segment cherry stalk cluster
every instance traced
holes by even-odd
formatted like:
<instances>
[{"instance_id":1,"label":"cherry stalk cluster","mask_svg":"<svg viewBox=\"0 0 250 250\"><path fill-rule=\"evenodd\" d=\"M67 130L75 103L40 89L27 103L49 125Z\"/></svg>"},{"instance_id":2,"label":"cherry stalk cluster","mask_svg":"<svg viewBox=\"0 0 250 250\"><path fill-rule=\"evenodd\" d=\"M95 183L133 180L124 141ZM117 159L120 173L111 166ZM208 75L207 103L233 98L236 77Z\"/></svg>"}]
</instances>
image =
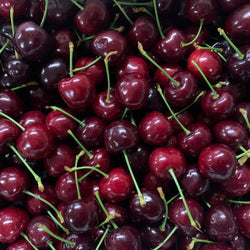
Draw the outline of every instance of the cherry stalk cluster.
<instances>
[{"instance_id":1,"label":"cherry stalk cluster","mask_svg":"<svg viewBox=\"0 0 250 250\"><path fill-rule=\"evenodd\" d=\"M56 250L160 250L172 249L247 250L250 244L250 21L250 0L123 0L0 0L0 237L0 249L15 250L49 249Z\"/></svg>"}]
</instances>

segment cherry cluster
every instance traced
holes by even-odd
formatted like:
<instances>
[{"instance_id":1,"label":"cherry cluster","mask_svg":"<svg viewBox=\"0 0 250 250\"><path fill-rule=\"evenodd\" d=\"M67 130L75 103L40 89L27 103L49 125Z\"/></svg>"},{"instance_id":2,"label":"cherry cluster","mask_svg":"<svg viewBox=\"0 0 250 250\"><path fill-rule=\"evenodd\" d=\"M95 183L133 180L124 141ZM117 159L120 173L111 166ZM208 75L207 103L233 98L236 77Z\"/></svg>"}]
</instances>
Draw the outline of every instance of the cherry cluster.
<instances>
[{"instance_id":1,"label":"cherry cluster","mask_svg":"<svg viewBox=\"0 0 250 250\"><path fill-rule=\"evenodd\" d=\"M247 250L250 244L250 86L250 0L84 0L0 0L0 217L0 249L15 250L49 249L56 250L156 250L160 249Z\"/></svg>"}]
</instances>

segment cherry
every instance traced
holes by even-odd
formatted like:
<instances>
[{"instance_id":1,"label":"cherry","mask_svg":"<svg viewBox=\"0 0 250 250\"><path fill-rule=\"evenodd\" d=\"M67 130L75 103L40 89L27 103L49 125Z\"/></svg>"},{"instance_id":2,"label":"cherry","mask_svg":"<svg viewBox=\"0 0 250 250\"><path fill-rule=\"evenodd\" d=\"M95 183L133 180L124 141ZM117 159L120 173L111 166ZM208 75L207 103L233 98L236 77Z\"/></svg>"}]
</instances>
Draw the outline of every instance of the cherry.
<instances>
[{"instance_id":1,"label":"cherry","mask_svg":"<svg viewBox=\"0 0 250 250\"><path fill-rule=\"evenodd\" d=\"M89 35L96 34L101 31L106 27L110 20L110 15L108 10L108 6L102 1L98 0L92 0L94 1L87 0L85 3L84 8L83 10L78 12L75 16L75 23L77 28L83 33Z\"/></svg>"},{"instance_id":2,"label":"cherry","mask_svg":"<svg viewBox=\"0 0 250 250\"><path fill-rule=\"evenodd\" d=\"M20 168L14 167L6 167L0 171L0 196L7 200L7 201L12 202L16 201L21 200L24 196L23 190L28 188L29 184L29 177L28 173L24 170Z\"/></svg>"},{"instance_id":3,"label":"cherry","mask_svg":"<svg viewBox=\"0 0 250 250\"><path fill-rule=\"evenodd\" d=\"M230 13L231 12L242 5L248 2L246 1L248 0L242 0L238 1L232 0L219 0L219 4L221 9L224 9L222 10Z\"/></svg>"},{"instance_id":4,"label":"cherry","mask_svg":"<svg viewBox=\"0 0 250 250\"><path fill-rule=\"evenodd\" d=\"M228 241L232 239L237 232L238 229L231 208L227 205L221 204L217 204L219 205L214 205L210 207L208 211L206 212L205 221L205 225L206 231L211 238L212 239L216 241Z\"/></svg>"},{"instance_id":5,"label":"cherry","mask_svg":"<svg viewBox=\"0 0 250 250\"><path fill-rule=\"evenodd\" d=\"M171 123L167 118L167 117L160 112L158 111L152 111L150 112L144 116L139 125L139 131L141 139L146 143L150 145L155 145L153 146L165 144L173 133L173 128Z\"/></svg>"},{"instance_id":6,"label":"cherry","mask_svg":"<svg viewBox=\"0 0 250 250\"><path fill-rule=\"evenodd\" d=\"M46 117L44 113L39 110L32 110L25 112L20 118L18 122L18 123L26 129L31 125L38 123L45 124L45 119Z\"/></svg>"},{"instance_id":7,"label":"cherry","mask_svg":"<svg viewBox=\"0 0 250 250\"><path fill-rule=\"evenodd\" d=\"M94 243L92 237L88 235L90 234L84 233L80 233L82 234L76 233L71 233L67 235L66 235L65 239L72 242L75 242L75 246L73 247L66 243L62 243L62 250L74 250L81 249L90 250L94 249ZM59 248L58 250L60 250Z\"/></svg>"},{"instance_id":8,"label":"cherry","mask_svg":"<svg viewBox=\"0 0 250 250\"><path fill-rule=\"evenodd\" d=\"M25 17L26 17L30 20L36 23L37 23L41 22L43 13L42 12L40 8L40 1L38 0L31 1L29 0L27 1L26 2L26 6L27 6L25 10Z\"/></svg>"},{"instance_id":9,"label":"cherry","mask_svg":"<svg viewBox=\"0 0 250 250\"><path fill-rule=\"evenodd\" d=\"M23 238L19 238L21 239L18 239L13 243L8 246L7 250L33 250L33 248L27 240Z\"/></svg>"},{"instance_id":10,"label":"cherry","mask_svg":"<svg viewBox=\"0 0 250 250\"><path fill-rule=\"evenodd\" d=\"M0 210L0 227L1 231L0 236L0 241L3 243L13 243L26 228L28 224L29 220L29 216L26 211L23 210L17 207L11 206L10 207L6 207Z\"/></svg>"},{"instance_id":11,"label":"cherry","mask_svg":"<svg viewBox=\"0 0 250 250\"><path fill-rule=\"evenodd\" d=\"M14 16L15 18L21 15L24 11L26 7L26 0L2 0L0 4L0 15L5 18L8 19L10 18L10 10L13 5L14 11Z\"/></svg>"},{"instance_id":12,"label":"cherry","mask_svg":"<svg viewBox=\"0 0 250 250\"><path fill-rule=\"evenodd\" d=\"M241 112L239 111L242 109L243 109L245 114L246 114L247 119L250 120L250 106L249 102L239 102L241 103L237 103L236 106L233 118L234 118L234 120L241 124L243 126L247 129L248 129L246 122Z\"/></svg>"},{"instance_id":13,"label":"cherry","mask_svg":"<svg viewBox=\"0 0 250 250\"><path fill-rule=\"evenodd\" d=\"M250 226L249 228L250 220L250 204L242 204L241 206L234 211L234 213L236 217L238 223L239 229L242 234L248 238L250 238Z\"/></svg>"},{"instance_id":14,"label":"cherry","mask_svg":"<svg viewBox=\"0 0 250 250\"><path fill-rule=\"evenodd\" d=\"M231 250L233 249L223 244L217 243L210 243L205 245L200 249L203 250Z\"/></svg>"},{"instance_id":15,"label":"cherry","mask_svg":"<svg viewBox=\"0 0 250 250\"><path fill-rule=\"evenodd\" d=\"M230 239L230 244L229 244L231 248L236 249L242 250L246 250L247 248L247 242L246 238L239 233L237 233L237 235L236 233L231 241Z\"/></svg>"},{"instance_id":16,"label":"cherry","mask_svg":"<svg viewBox=\"0 0 250 250\"><path fill-rule=\"evenodd\" d=\"M71 232L80 233L82 233L88 231L92 229L97 225L99 214L99 209L98 204L95 198L88 196L90 197L83 198L79 200L74 200L68 203L65 208L63 216L65 220L65 224L67 228L69 228Z\"/></svg>"},{"instance_id":17,"label":"cherry","mask_svg":"<svg viewBox=\"0 0 250 250\"><path fill-rule=\"evenodd\" d=\"M180 242L179 246L180 250L184 250L193 248L196 249L201 249L202 246L206 244L208 240L208 236L204 233L203 232L199 232L193 237L188 236L182 237L180 238Z\"/></svg>"},{"instance_id":18,"label":"cherry","mask_svg":"<svg viewBox=\"0 0 250 250\"><path fill-rule=\"evenodd\" d=\"M213 181L217 182L221 182L225 181L231 177L234 173L237 161L236 158L235 154L232 149L227 146L223 144L211 144L202 150L200 154L199 153L198 162L199 168L202 174L207 178Z\"/></svg>"},{"instance_id":19,"label":"cherry","mask_svg":"<svg viewBox=\"0 0 250 250\"><path fill-rule=\"evenodd\" d=\"M134 186L132 179L130 175L127 171L122 168L114 168L108 173L108 177L102 177L100 181L99 186L100 195L105 199L108 201L113 202L120 202L127 199L131 194L133 190Z\"/></svg>"}]
</instances>

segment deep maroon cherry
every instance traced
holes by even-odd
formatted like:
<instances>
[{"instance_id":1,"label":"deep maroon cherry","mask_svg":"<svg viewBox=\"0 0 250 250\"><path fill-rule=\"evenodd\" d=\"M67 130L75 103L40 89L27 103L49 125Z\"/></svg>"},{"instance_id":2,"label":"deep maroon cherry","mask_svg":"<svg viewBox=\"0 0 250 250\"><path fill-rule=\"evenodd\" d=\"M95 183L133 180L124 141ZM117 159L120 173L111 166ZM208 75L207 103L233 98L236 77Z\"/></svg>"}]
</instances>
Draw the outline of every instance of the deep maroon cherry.
<instances>
[{"instance_id":1,"label":"deep maroon cherry","mask_svg":"<svg viewBox=\"0 0 250 250\"><path fill-rule=\"evenodd\" d=\"M203 250L233 250L233 249L229 247L224 244L216 243L209 243L205 245L200 249Z\"/></svg>"},{"instance_id":2,"label":"deep maroon cherry","mask_svg":"<svg viewBox=\"0 0 250 250\"><path fill-rule=\"evenodd\" d=\"M0 15L5 18L8 19L10 18L10 10L13 5L14 11L14 16L15 18L21 15L24 11L26 7L26 0L2 0L0 4Z\"/></svg>"},{"instance_id":3,"label":"deep maroon cherry","mask_svg":"<svg viewBox=\"0 0 250 250\"><path fill-rule=\"evenodd\" d=\"M43 13L42 12L40 8L40 0L36 0L32 1L26 1L26 3L25 16L30 20L36 23L40 23L41 22Z\"/></svg>"},{"instance_id":4,"label":"deep maroon cherry","mask_svg":"<svg viewBox=\"0 0 250 250\"><path fill-rule=\"evenodd\" d=\"M234 213L236 217L240 232L245 236L248 238L250 238L250 204L244 204L242 205L234 211Z\"/></svg>"},{"instance_id":5,"label":"deep maroon cherry","mask_svg":"<svg viewBox=\"0 0 250 250\"><path fill-rule=\"evenodd\" d=\"M194 237L186 236L180 238L179 247L180 250L186 250L191 247L193 246L194 249L200 249L203 245L207 244L204 242L195 241L195 242L192 246L192 242L194 239L203 240L209 240L208 235L203 232L198 232Z\"/></svg>"},{"instance_id":6,"label":"deep maroon cherry","mask_svg":"<svg viewBox=\"0 0 250 250\"><path fill-rule=\"evenodd\" d=\"M220 205L214 205L210 207L210 209L206 212L205 221L205 225L206 231L211 238L212 239L216 241L227 241L231 240L238 230L235 219L234 218L232 210L228 205L218 204Z\"/></svg>"},{"instance_id":7,"label":"deep maroon cherry","mask_svg":"<svg viewBox=\"0 0 250 250\"><path fill-rule=\"evenodd\" d=\"M71 232L82 233L90 230L97 226L99 215L99 207L97 202L95 198L88 196L90 197L83 198L79 200L75 200L68 203L64 210L64 212L63 216L65 220L65 226L70 229Z\"/></svg>"},{"instance_id":8,"label":"deep maroon cherry","mask_svg":"<svg viewBox=\"0 0 250 250\"><path fill-rule=\"evenodd\" d=\"M247 244L248 244L247 240L242 234L238 233L236 234L235 234L232 240L230 240L229 246L234 249L243 250L247 250Z\"/></svg>"},{"instance_id":9,"label":"deep maroon cherry","mask_svg":"<svg viewBox=\"0 0 250 250\"><path fill-rule=\"evenodd\" d=\"M13 243L8 246L7 250L33 250L33 248L27 240L23 238L20 238L18 239Z\"/></svg>"},{"instance_id":10,"label":"deep maroon cherry","mask_svg":"<svg viewBox=\"0 0 250 250\"><path fill-rule=\"evenodd\" d=\"M209 179L216 182L221 182L225 181L231 177L234 173L237 161L236 156L233 150L229 147L223 144L211 144L202 150L199 156L198 161L199 168L203 175Z\"/></svg>"},{"instance_id":11,"label":"deep maroon cherry","mask_svg":"<svg viewBox=\"0 0 250 250\"><path fill-rule=\"evenodd\" d=\"M29 216L27 212L19 208L12 206L8 207L6 207L0 210L0 242L3 243L13 243L19 236L21 232L25 231L29 221Z\"/></svg>"},{"instance_id":12,"label":"deep maroon cherry","mask_svg":"<svg viewBox=\"0 0 250 250\"><path fill-rule=\"evenodd\" d=\"M93 240L91 236L89 234L85 233L77 234L79 233L71 233L67 235L66 235L65 239L72 242L75 242L75 247L73 247L66 243L62 243L62 248L57 250L75 250L79 249L90 250L94 249L95 245Z\"/></svg>"},{"instance_id":13,"label":"deep maroon cherry","mask_svg":"<svg viewBox=\"0 0 250 250\"><path fill-rule=\"evenodd\" d=\"M236 0L238 1L232 0L219 0L219 2L220 8L227 12L231 12L239 7L244 4L248 2L248 0Z\"/></svg>"},{"instance_id":14,"label":"deep maroon cherry","mask_svg":"<svg viewBox=\"0 0 250 250\"><path fill-rule=\"evenodd\" d=\"M212 185L209 185L209 188L208 192L205 193L205 198L208 203L208 204L212 205L225 204L226 200L228 199L228 195L226 191L223 188L221 183L218 183L212 182Z\"/></svg>"},{"instance_id":15,"label":"deep maroon cherry","mask_svg":"<svg viewBox=\"0 0 250 250\"><path fill-rule=\"evenodd\" d=\"M35 124L33 123L38 123L45 124L45 119L46 115L42 112L38 110L28 110L30 111L26 111L20 118L18 122L18 123L26 129L27 128L31 125Z\"/></svg>"}]
</instances>

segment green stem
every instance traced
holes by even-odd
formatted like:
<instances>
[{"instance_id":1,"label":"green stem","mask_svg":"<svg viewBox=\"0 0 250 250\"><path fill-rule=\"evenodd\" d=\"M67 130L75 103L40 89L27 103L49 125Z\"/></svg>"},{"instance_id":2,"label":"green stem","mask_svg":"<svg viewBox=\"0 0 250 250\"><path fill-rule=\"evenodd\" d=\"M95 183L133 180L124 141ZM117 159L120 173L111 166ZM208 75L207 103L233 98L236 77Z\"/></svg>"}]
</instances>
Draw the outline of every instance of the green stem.
<instances>
[{"instance_id":1,"label":"green stem","mask_svg":"<svg viewBox=\"0 0 250 250\"><path fill-rule=\"evenodd\" d=\"M231 200L227 200L227 202L238 204L250 204L250 201L243 201L233 200L229 199Z\"/></svg>"},{"instance_id":2,"label":"green stem","mask_svg":"<svg viewBox=\"0 0 250 250\"><path fill-rule=\"evenodd\" d=\"M117 2L121 5L130 6L151 6L152 7L153 6L152 1L148 2L136 3L137 2L133 3L129 2L123 2L119 1Z\"/></svg>"},{"instance_id":3,"label":"green stem","mask_svg":"<svg viewBox=\"0 0 250 250\"><path fill-rule=\"evenodd\" d=\"M168 206L168 204L169 204L179 196L179 193L175 195L166 202Z\"/></svg>"},{"instance_id":4,"label":"green stem","mask_svg":"<svg viewBox=\"0 0 250 250\"><path fill-rule=\"evenodd\" d=\"M157 8L156 0L153 0L153 4L154 8L155 17L157 25L161 38L162 39L166 38L165 37L162 30L159 19Z\"/></svg>"},{"instance_id":5,"label":"green stem","mask_svg":"<svg viewBox=\"0 0 250 250\"><path fill-rule=\"evenodd\" d=\"M95 35L91 35L86 37L82 39L81 38L81 42L84 42L92 39L96 36Z\"/></svg>"},{"instance_id":6,"label":"green stem","mask_svg":"<svg viewBox=\"0 0 250 250\"><path fill-rule=\"evenodd\" d=\"M45 0L45 7L42 19L40 25L40 27L43 27L46 19L48 8L48 0Z\"/></svg>"},{"instance_id":7,"label":"green stem","mask_svg":"<svg viewBox=\"0 0 250 250\"><path fill-rule=\"evenodd\" d=\"M220 28L218 28L218 30L219 34L223 36L224 38L230 45L235 51L238 55L238 59L240 59L240 60L244 58L244 54L242 53L241 52L229 38L226 34L224 30Z\"/></svg>"},{"instance_id":8,"label":"green stem","mask_svg":"<svg viewBox=\"0 0 250 250\"><path fill-rule=\"evenodd\" d=\"M50 240L49 239L46 243L49 245L50 249L55 250L57 249L55 248Z\"/></svg>"},{"instance_id":9,"label":"green stem","mask_svg":"<svg viewBox=\"0 0 250 250\"><path fill-rule=\"evenodd\" d=\"M239 111L242 115L246 123L249 130L250 130L250 123L248 118L247 113L243 108L240 108Z\"/></svg>"},{"instance_id":10,"label":"green stem","mask_svg":"<svg viewBox=\"0 0 250 250\"><path fill-rule=\"evenodd\" d=\"M88 68L95 64L97 62L103 57L100 56L98 57L92 62L87 65L84 66L80 68L76 68L71 71L76 72L77 72Z\"/></svg>"},{"instance_id":11,"label":"green stem","mask_svg":"<svg viewBox=\"0 0 250 250\"><path fill-rule=\"evenodd\" d=\"M74 44L71 42L69 42L69 54L70 52L69 57L69 74L71 78L73 75L73 58Z\"/></svg>"},{"instance_id":12,"label":"green stem","mask_svg":"<svg viewBox=\"0 0 250 250\"><path fill-rule=\"evenodd\" d=\"M47 210L47 212L50 217L54 222L56 224L58 224L56 225L62 229L62 231L63 231L67 234L68 234L71 232L61 224L51 212L52 211Z\"/></svg>"},{"instance_id":13,"label":"green stem","mask_svg":"<svg viewBox=\"0 0 250 250\"><path fill-rule=\"evenodd\" d=\"M113 0L114 2L120 10L130 24L131 25L133 25L133 22L129 17L121 6L118 2L119 1Z\"/></svg>"},{"instance_id":14,"label":"green stem","mask_svg":"<svg viewBox=\"0 0 250 250\"><path fill-rule=\"evenodd\" d=\"M64 220L62 215L56 208L56 207L49 202L43 198L29 191L26 190L22 191L26 194L31 196L43 202L49 206L57 215L57 216L62 224L63 222L64 224Z\"/></svg>"},{"instance_id":15,"label":"green stem","mask_svg":"<svg viewBox=\"0 0 250 250\"><path fill-rule=\"evenodd\" d=\"M187 248L187 250L190 250L194 248L195 243L199 242L204 243L210 244L211 243L216 243L214 242L209 240L194 238L196 237L192 237L192 241L190 243Z\"/></svg>"},{"instance_id":16,"label":"green stem","mask_svg":"<svg viewBox=\"0 0 250 250\"><path fill-rule=\"evenodd\" d=\"M165 216L162 223L159 228L160 228L160 231L165 231L165 229L168 217L168 205L166 199L165 200L165 195L161 187L158 187L157 190L164 204L165 208Z\"/></svg>"},{"instance_id":17,"label":"green stem","mask_svg":"<svg viewBox=\"0 0 250 250\"><path fill-rule=\"evenodd\" d=\"M10 19L11 25L12 33L13 39L15 34L14 19L14 6L11 6L10 11ZM15 52L15 56L18 60L19 56L16 50L14 50Z\"/></svg>"},{"instance_id":18,"label":"green stem","mask_svg":"<svg viewBox=\"0 0 250 250\"><path fill-rule=\"evenodd\" d=\"M184 126L179 120L176 115L171 108L166 99L159 84L157 85L157 89L166 105L172 116L183 130L186 134L187 135L191 133L189 130L184 127Z\"/></svg>"},{"instance_id":19,"label":"green stem","mask_svg":"<svg viewBox=\"0 0 250 250\"><path fill-rule=\"evenodd\" d=\"M76 170L75 172L74 170L75 180L75 181L77 193L78 200L82 199L81 198L80 190L79 186L78 173L78 163L81 156L85 154L84 153L86 152L82 151L80 153L76 155L76 157L74 167Z\"/></svg>"},{"instance_id":20,"label":"green stem","mask_svg":"<svg viewBox=\"0 0 250 250\"><path fill-rule=\"evenodd\" d=\"M219 96L214 89L210 83L205 75L197 64L193 59L192 61L191 61L200 73L201 74L203 78L206 82L210 89L213 93L213 98L216 99L219 97Z\"/></svg>"},{"instance_id":21,"label":"green stem","mask_svg":"<svg viewBox=\"0 0 250 250\"><path fill-rule=\"evenodd\" d=\"M32 81L18 86L16 87L11 88L12 91L21 90L19 89L25 88L31 86L35 86L39 85L36 81Z\"/></svg>"},{"instance_id":22,"label":"green stem","mask_svg":"<svg viewBox=\"0 0 250 250\"><path fill-rule=\"evenodd\" d=\"M16 154L26 167L33 176L36 181L38 185L38 189L42 192L44 191L44 187L41 181L40 175L39 177L28 164L26 161L21 155L18 151L14 146L9 144L8 146L12 149L12 151Z\"/></svg>"},{"instance_id":23,"label":"green stem","mask_svg":"<svg viewBox=\"0 0 250 250\"><path fill-rule=\"evenodd\" d=\"M40 250L32 243L24 232L21 232L20 235L31 245L33 249L38 250Z\"/></svg>"},{"instance_id":24,"label":"green stem","mask_svg":"<svg viewBox=\"0 0 250 250\"><path fill-rule=\"evenodd\" d=\"M110 229L110 225L108 225L105 231L97 245L95 249L95 250L99 250L99 249L101 246L108 233Z\"/></svg>"},{"instance_id":25,"label":"green stem","mask_svg":"<svg viewBox=\"0 0 250 250\"><path fill-rule=\"evenodd\" d=\"M81 11L85 10L84 9L84 7L80 5L77 1L73 0L70 1L77 6L80 10Z\"/></svg>"},{"instance_id":26,"label":"green stem","mask_svg":"<svg viewBox=\"0 0 250 250\"><path fill-rule=\"evenodd\" d=\"M93 157L94 156L90 153L89 152L82 144L76 137L71 130L69 130L67 131L76 142L83 150L88 156L91 160Z\"/></svg>"},{"instance_id":27,"label":"green stem","mask_svg":"<svg viewBox=\"0 0 250 250\"><path fill-rule=\"evenodd\" d=\"M125 108L121 118L122 121L124 119L126 115L129 110L128 108Z\"/></svg>"},{"instance_id":28,"label":"green stem","mask_svg":"<svg viewBox=\"0 0 250 250\"><path fill-rule=\"evenodd\" d=\"M7 40L0 50L0 55L5 49L11 42L8 38Z\"/></svg>"},{"instance_id":29,"label":"green stem","mask_svg":"<svg viewBox=\"0 0 250 250\"><path fill-rule=\"evenodd\" d=\"M239 159L247 154L250 154L250 149L247 150L240 154L235 157L238 159Z\"/></svg>"},{"instance_id":30,"label":"green stem","mask_svg":"<svg viewBox=\"0 0 250 250\"><path fill-rule=\"evenodd\" d=\"M139 199L141 207L145 207L146 203L138 185L134 175L130 164L129 161L127 154L125 150L122 151L127 165L128 169L134 184L137 191L137 192Z\"/></svg>"},{"instance_id":31,"label":"green stem","mask_svg":"<svg viewBox=\"0 0 250 250\"><path fill-rule=\"evenodd\" d=\"M19 128L23 131L26 129L11 117L0 111L0 115L11 121L13 123Z\"/></svg>"},{"instance_id":32,"label":"green stem","mask_svg":"<svg viewBox=\"0 0 250 250\"><path fill-rule=\"evenodd\" d=\"M77 180L80 182L82 182L82 180L86 178L88 176L93 172L96 170L94 168L97 168L101 166L98 164L96 166L88 172Z\"/></svg>"}]
</instances>

